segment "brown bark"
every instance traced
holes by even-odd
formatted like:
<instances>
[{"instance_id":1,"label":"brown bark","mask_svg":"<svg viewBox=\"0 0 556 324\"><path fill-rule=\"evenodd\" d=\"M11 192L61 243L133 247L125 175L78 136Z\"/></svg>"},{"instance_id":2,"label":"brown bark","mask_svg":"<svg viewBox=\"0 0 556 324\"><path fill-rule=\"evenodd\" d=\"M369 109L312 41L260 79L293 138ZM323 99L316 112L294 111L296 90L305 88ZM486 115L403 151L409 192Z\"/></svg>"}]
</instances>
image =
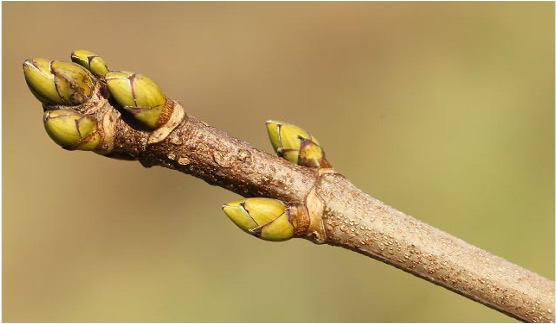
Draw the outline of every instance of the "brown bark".
<instances>
[{"instance_id":1,"label":"brown bark","mask_svg":"<svg viewBox=\"0 0 556 324\"><path fill-rule=\"evenodd\" d=\"M172 127L158 132L157 136L140 128L132 119L122 115L98 92L84 107L73 108L97 118L102 126L104 141L99 153L112 157L138 160L146 167L161 166L196 176L213 185L217 185L246 197L269 197L292 203L305 204L311 216L311 225L307 227L307 220L297 220L308 229L298 235L317 243L323 243L343 247L379 260L453 291L523 321L540 322L554 322L554 282L539 275L480 249L394 209L362 192L342 176L330 169L313 169L296 165L257 149L245 142L232 137L190 115L182 115ZM183 111L177 102L173 113Z\"/></svg>"},{"instance_id":2,"label":"brown bark","mask_svg":"<svg viewBox=\"0 0 556 324\"><path fill-rule=\"evenodd\" d=\"M474 246L403 213L360 191L345 178L334 175L324 175L318 185L318 194L326 203L328 209L323 218L325 222L328 244L341 246L375 258L467 297L523 321L538 322L554 322L554 282Z\"/></svg>"}]
</instances>

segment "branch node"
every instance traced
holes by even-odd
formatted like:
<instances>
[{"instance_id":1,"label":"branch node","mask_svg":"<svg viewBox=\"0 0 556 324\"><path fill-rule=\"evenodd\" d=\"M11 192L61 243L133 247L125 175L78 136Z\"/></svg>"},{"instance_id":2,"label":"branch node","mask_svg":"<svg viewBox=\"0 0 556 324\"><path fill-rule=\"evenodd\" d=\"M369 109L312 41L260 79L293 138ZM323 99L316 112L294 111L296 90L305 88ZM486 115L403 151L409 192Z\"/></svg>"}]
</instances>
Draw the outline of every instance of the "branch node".
<instances>
[{"instance_id":1,"label":"branch node","mask_svg":"<svg viewBox=\"0 0 556 324\"><path fill-rule=\"evenodd\" d=\"M307 195L305 199L305 205L307 209L310 221L306 236L315 243L318 244L323 244L327 242L327 236L323 219L323 213L325 205L323 200L317 193L320 178L325 174L336 174L337 172L331 168L318 168L317 179L311 191Z\"/></svg>"},{"instance_id":2,"label":"branch node","mask_svg":"<svg viewBox=\"0 0 556 324\"><path fill-rule=\"evenodd\" d=\"M151 133L148 139L147 144L149 145L159 143L166 139L171 132L187 118L184 108L176 101L168 99L168 103L173 104L173 109L169 119L165 124Z\"/></svg>"}]
</instances>

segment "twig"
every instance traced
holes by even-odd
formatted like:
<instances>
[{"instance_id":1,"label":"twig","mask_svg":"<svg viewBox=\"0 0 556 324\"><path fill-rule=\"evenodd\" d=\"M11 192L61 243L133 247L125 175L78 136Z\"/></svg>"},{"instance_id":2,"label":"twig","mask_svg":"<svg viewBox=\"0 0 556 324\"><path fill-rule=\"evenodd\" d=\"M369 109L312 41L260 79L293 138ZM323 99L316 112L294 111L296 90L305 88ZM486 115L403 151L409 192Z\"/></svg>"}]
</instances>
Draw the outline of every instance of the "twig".
<instances>
[{"instance_id":1,"label":"twig","mask_svg":"<svg viewBox=\"0 0 556 324\"><path fill-rule=\"evenodd\" d=\"M330 168L319 169L299 166L259 150L245 142L232 137L186 113L182 106L171 100L167 102L169 109L163 126L153 131L147 130L128 114L119 112L114 101L107 99L102 86L96 85L92 98L78 106L49 106L48 109L69 108L97 121L102 139L95 151L109 157L139 161L146 167L161 166L192 175L246 197L270 197L301 206L305 211L294 215L293 223L296 228L296 236L318 243L343 247L379 260L434 283L522 321L541 322L554 322L554 282L526 269L513 264L415 219L362 192L341 175Z\"/></svg>"}]
</instances>

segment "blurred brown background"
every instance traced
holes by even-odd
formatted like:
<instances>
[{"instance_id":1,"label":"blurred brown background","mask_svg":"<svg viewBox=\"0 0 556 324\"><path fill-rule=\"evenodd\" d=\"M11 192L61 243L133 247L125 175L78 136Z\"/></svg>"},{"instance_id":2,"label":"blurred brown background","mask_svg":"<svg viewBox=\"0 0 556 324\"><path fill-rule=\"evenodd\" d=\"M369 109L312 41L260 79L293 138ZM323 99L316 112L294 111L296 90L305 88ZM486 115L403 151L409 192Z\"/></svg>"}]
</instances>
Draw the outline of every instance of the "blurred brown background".
<instances>
[{"instance_id":1,"label":"blurred brown background","mask_svg":"<svg viewBox=\"0 0 556 324\"><path fill-rule=\"evenodd\" d=\"M113 69L137 70L155 79L165 91L205 121L270 152L263 121L270 118L291 121L314 133L325 147L332 164L362 189L396 208L511 261L554 280L554 3L90 3L3 3L3 320L16 322L111 321L264 321L372 321L510 321L506 316L394 268L348 251L298 240L275 244L254 239L237 229L220 210L220 205L238 196L188 176L160 168L145 169L138 163L112 160L86 152L66 152L54 144L43 131L41 107L24 82L21 65L27 57L68 59L71 51L81 47L101 54Z\"/></svg>"}]
</instances>

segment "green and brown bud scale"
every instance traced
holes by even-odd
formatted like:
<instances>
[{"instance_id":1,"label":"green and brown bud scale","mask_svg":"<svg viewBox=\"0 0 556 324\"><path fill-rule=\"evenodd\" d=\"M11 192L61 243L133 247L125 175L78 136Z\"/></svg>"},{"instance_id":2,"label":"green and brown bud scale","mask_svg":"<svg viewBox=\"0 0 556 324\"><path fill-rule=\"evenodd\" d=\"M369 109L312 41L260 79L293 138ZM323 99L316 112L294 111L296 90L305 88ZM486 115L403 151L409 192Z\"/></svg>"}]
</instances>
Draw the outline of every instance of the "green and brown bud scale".
<instances>
[{"instance_id":1,"label":"green and brown bud scale","mask_svg":"<svg viewBox=\"0 0 556 324\"><path fill-rule=\"evenodd\" d=\"M169 102L164 94L155 82L149 78L141 74L125 71L119 71L115 72L108 72L106 75L106 80L109 91L115 99L124 109L130 113L139 121L149 129L158 129L165 121L169 114L168 109L173 108L167 103Z\"/></svg>"},{"instance_id":2,"label":"green and brown bud scale","mask_svg":"<svg viewBox=\"0 0 556 324\"><path fill-rule=\"evenodd\" d=\"M71 53L71 60L76 63L84 67L90 71L95 75L100 76L105 76L109 71L106 63L104 59L93 52L83 49L79 49Z\"/></svg>"},{"instance_id":3,"label":"green and brown bud scale","mask_svg":"<svg viewBox=\"0 0 556 324\"><path fill-rule=\"evenodd\" d=\"M57 109L55 110L49 110L45 112L43 118L45 129L48 134L54 142L66 149L71 150L79 150L90 151L95 149L101 143L101 136L98 131L98 126L96 120L75 111L67 109Z\"/></svg>"},{"instance_id":4,"label":"green and brown bud scale","mask_svg":"<svg viewBox=\"0 0 556 324\"><path fill-rule=\"evenodd\" d=\"M325 154L317 139L303 129L295 125L277 121L270 120L266 122L268 134L272 145L277 154L281 157L293 163L304 166L316 168L330 168L330 165L326 159Z\"/></svg>"},{"instance_id":5,"label":"green and brown bud scale","mask_svg":"<svg viewBox=\"0 0 556 324\"><path fill-rule=\"evenodd\" d=\"M92 77L89 71L77 64L69 62L58 61L37 58L26 60L23 65L25 79L31 91L39 100L45 104L54 105L64 105L73 106L81 104L91 97L95 82Z\"/></svg>"},{"instance_id":6,"label":"green and brown bud scale","mask_svg":"<svg viewBox=\"0 0 556 324\"><path fill-rule=\"evenodd\" d=\"M240 228L246 232L262 239L272 241L283 241L292 238L294 234L294 227L290 220L290 209L282 202L278 200L269 198L247 198L231 202L223 206L223 210L228 217Z\"/></svg>"}]
</instances>

